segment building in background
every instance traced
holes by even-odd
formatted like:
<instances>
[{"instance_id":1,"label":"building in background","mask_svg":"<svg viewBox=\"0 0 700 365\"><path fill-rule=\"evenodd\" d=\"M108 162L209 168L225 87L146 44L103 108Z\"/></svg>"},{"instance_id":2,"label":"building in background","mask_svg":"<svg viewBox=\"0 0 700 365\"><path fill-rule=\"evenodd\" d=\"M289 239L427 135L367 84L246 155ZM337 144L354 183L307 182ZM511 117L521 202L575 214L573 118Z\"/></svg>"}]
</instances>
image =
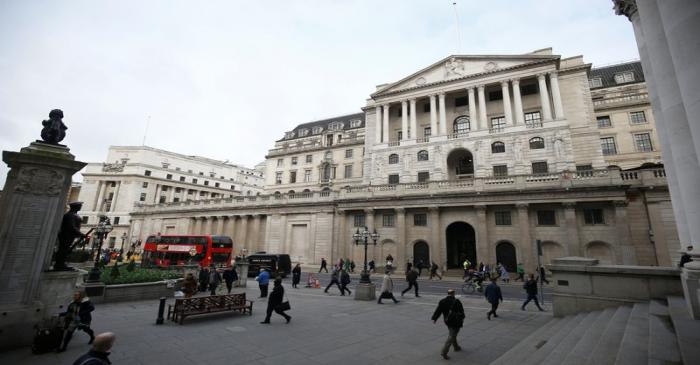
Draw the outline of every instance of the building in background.
<instances>
[{"instance_id":1,"label":"building in background","mask_svg":"<svg viewBox=\"0 0 700 365\"><path fill-rule=\"evenodd\" d=\"M89 163L82 172L83 179L78 200L85 202L80 213L83 219L83 230L88 230L97 224L101 215L109 216L114 228L107 238L105 245L111 247L121 247L121 239L125 240L127 245L137 238L128 236L130 217L136 206L146 204L162 204L256 195L263 191L264 180L262 172L230 163L197 156L189 156L145 146L110 146L106 163Z\"/></svg>"}]
</instances>

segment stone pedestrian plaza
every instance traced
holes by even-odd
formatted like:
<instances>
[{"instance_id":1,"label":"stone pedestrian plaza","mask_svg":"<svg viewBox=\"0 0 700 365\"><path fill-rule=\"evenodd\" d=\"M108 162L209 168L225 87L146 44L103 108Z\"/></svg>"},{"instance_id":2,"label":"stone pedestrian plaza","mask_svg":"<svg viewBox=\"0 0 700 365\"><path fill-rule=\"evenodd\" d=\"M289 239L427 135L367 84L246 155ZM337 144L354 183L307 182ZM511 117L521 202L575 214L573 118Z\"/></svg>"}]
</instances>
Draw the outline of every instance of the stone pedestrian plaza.
<instances>
[{"instance_id":1,"label":"stone pedestrian plaza","mask_svg":"<svg viewBox=\"0 0 700 365\"><path fill-rule=\"evenodd\" d=\"M258 299L259 289L250 287L245 291L247 298L254 298L253 316L225 313L188 318L182 326L168 320L162 325L155 325L159 302L155 300L97 305L93 317L93 329L97 332L112 331L118 334L110 359L115 364L284 364L444 364L439 352L447 337L447 329L441 319L434 325L430 318L442 296L422 294L418 299L409 293L396 304L386 301L381 306L373 301L363 302L340 296L336 292L331 295L324 294L322 289L292 289L286 281L285 290L292 307L289 313L293 318L288 325L281 316L273 314L270 325L259 324L265 316L266 301ZM532 307L526 313L519 310L520 301L507 301L501 306L499 318L488 321L485 317L489 307L483 298L461 298L465 308L466 318L458 339L463 351L449 354L455 363L470 364L488 364L552 318L551 312L539 313ZM87 336L79 331L65 353L57 354L32 355L27 348L0 353L0 364L69 364L88 349Z\"/></svg>"}]
</instances>

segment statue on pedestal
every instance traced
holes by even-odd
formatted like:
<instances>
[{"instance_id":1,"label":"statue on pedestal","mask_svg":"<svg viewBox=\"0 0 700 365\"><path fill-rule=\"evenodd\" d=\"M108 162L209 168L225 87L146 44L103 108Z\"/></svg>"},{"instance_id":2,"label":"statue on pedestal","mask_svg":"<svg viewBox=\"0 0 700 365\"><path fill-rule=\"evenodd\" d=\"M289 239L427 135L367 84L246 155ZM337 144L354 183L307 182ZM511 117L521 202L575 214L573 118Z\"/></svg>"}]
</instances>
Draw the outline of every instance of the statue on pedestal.
<instances>
[{"instance_id":1,"label":"statue on pedestal","mask_svg":"<svg viewBox=\"0 0 700 365\"><path fill-rule=\"evenodd\" d=\"M76 238L82 238L78 243L82 242L86 235L80 232L82 220L80 216L76 213L82 208L82 202L71 202L69 204L70 210L64 214L58 236L58 248L55 256L54 271L62 271L73 270L66 265L66 260L71 251L78 245L74 242Z\"/></svg>"},{"instance_id":2,"label":"statue on pedestal","mask_svg":"<svg viewBox=\"0 0 700 365\"><path fill-rule=\"evenodd\" d=\"M62 123L63 113L61 109L55 109L50 112L49 116L49 120L42 121L42 124L44 127L41 132L41 137L45 143L57 145L65 138L67 128L63 122Z\"/></svg>"}]
</instances>

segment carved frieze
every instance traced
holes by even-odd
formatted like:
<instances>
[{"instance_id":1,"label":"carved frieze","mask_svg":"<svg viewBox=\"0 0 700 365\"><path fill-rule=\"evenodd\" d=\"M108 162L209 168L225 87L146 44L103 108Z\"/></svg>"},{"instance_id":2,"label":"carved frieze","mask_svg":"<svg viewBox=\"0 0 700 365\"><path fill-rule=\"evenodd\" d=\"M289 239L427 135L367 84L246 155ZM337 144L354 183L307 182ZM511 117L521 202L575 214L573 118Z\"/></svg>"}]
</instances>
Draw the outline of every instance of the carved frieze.
<instances>
[{"instance_id":1,"label":"carved frieze","mask_svg":"<svg viewBox=\"0 0 700 365\"><path fill-rule=\"evenodd\" d=\"M18 179L15 191L29 194L55 196L61 194L63 184L65 180L65 176L61 173L55 170L47 169L42 169L34 167L23 167L18 174Z\"/></svg>"}]
</instances>

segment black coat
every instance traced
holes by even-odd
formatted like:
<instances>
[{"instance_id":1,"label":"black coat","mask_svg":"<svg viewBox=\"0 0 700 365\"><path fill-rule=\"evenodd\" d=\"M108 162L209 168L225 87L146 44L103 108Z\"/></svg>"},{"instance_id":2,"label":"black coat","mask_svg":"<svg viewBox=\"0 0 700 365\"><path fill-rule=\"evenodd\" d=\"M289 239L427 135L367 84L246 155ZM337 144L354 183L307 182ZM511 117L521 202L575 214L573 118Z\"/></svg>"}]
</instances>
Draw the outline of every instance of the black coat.
<instances>
[{"instance_id":1,"label":"black coat","mask_svg":"<svg viewBox=\"0 0 700 365\"><path fill-rule=\"evenodd\" d=\"M537 285L537 281L533 279L534 280L529 280L524 284L524 288L526 291L528 295L537 295L538 291Z\"/></svg>"},{"instance_id":2,"label":"black coat","mask_svg":"<svg viewBox=\"0 0 700 365\"><path fill-rule=\"evenodd\" d=\"M79 303L71 302L68 306L66 312L61 313L60 316L65 316L66 325L75 319L74 317L76 313L76 306L78 319L77 317L78 322L83 324L90 325L92 319L91 312L94 311L94 305L88 300Z\"/></svg>"},{"instance_id":3,"label":"black coat","mask_svg":"<svg viewBox=\"0 0 700 365\"><path fill-rule=\"evenodd\" d=\"M416 271L411 270L406 274L406 278L407 282L416 282L418 275Z\"/></svg>"},{"instance_id":4,"label":"black coat","mask_svg":"<svg viewBox=\"0 0 700 365\"><path fill-rule=\"evenodd\" d=\"M108 358L110 353L103 352L99 352L94 350L90 350L89 352L83 355L74 362L73 365L99 365L112 364Z\"/></svg>"},{"instance_id":5,"label":"black coat","mask_svg":"<svg viewBox=\"0 0 700 365\"><path fill-rule=\"evenodd\" d=\"M273 308L282 303L284 295L284 289L282 285L275 285L272 290L269 296L268 301L268 306L272 306Z\"/></svg>"},{"instance_id":6,"label":"black coat","mask_svg":"<svg viewBox=\"0 0 700 365\"><path fill-rule=\"evenodd\" d=\"M231 283L234 281L238 280L238 276L235 270L231 269L232 270L225 270L223 274L223 278L226 283Z\"/></svg>"},{"instance_id":7,"label":"black coat","mask_svg":"<svg viewBox=\"0 0 700 365\"><path fill-rule=\"evenodd\" d=\"M449 322L448 318L450 310L455 312L464 314L464 309L461 301L453 296L448 296L441 300L438 305L431 319L435 322L442 315L446 325L451 328L461 328L463 325L463 320Z\"/></svg>"},{"instance_id":8,"label":"black coat","mask_svg":"<svg viewBox=\"0 0 700 365\"><path fill-rule=\"evenodd\" d=\"M484 294L487 299L489 303L495 304L499 302L500 301L498 300L503 301L501 290L499 286L497 286L495 282L493 282L487 286Z\"/></svg>"}]
</instances>

